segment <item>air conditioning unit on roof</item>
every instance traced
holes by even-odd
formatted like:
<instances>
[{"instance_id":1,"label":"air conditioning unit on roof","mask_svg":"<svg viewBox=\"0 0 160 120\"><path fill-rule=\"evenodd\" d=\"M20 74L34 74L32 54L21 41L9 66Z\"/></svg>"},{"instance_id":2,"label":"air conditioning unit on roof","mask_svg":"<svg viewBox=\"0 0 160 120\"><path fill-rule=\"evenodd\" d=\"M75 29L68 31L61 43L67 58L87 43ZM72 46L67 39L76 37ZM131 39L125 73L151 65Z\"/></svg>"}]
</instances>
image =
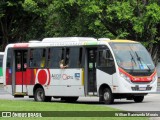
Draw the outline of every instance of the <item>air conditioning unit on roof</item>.
<instances>
[{"instance_id":1,"label":"air conditioning unit on roof","mask_svg":"<svg viewBox=\"0 0 160 120\"><path fill-rule=\"evenodd\" d=\"M30 40L29 43L40 43L42 41L36 40Z\"/></svg>"},{"instance_id":2,"label":"air conditioning unit on roof","mask_svg":"<svg viewBox=\"0 0 160 120\"><path fill-rule=\"evenodd\" d=\"M98 41L101 41L110 40L110 38L99 38Z\"/></svg>"},{"instance_id":3,"label":"air conditioning unit on roof","mask_svg":"<svg viewBox=\"0 0 160 120\"><path fill-rule=\"evenodd\" d=\"M97 41L97 39L89 37L58 37L56 38L45 38L41 41L44 42L75 42L88 41Z\"/></svg>"}]
</instances>

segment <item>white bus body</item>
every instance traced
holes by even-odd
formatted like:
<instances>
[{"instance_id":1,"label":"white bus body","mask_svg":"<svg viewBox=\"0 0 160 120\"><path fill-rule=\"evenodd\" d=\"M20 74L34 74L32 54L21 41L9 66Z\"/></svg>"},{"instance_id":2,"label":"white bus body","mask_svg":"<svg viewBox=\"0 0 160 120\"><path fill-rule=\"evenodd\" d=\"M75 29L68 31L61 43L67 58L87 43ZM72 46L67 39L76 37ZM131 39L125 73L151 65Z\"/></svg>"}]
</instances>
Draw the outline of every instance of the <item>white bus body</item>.
<instances>
[{"instance_id":1,"label":"white bus body","mask_svg":"<svg viewBox=\"0 0 160 120\"><path fill-rule=\"evenodd\" d=\"M11 44L8 45L5 50L3 69L4 77L5 81L4 84L6 90L14 96L26 96L33 97L37 101L50 101L52 97L59 98L66 101L75 101L81 96L99 96L99 100L107 104L113 103L114 99L123 98L132 99L136 102L142 102L145 95L149 93L156 92L157 88L157 76L156 71L150 56L146 49L138 42L131 41L127 40L111 40L102 38L99 40L93 38L73 37L69 37L67 38L46 38L40 42L21 43ZM59 62L62 58L66 63L68 60L68 68L59 68Z\"/></svg>"}]
</instances>

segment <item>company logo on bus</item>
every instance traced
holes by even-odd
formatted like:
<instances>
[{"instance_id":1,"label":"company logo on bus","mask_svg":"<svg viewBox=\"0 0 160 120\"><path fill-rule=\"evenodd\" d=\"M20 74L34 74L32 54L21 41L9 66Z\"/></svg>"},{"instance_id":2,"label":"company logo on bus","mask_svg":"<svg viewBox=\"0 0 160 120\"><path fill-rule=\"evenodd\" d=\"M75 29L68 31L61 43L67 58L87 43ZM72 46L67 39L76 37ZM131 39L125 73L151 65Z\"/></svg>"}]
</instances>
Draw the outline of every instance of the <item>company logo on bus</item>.
<instances>
[{"instance_id":1,"label":"company logo on bus","mask_svg":"<svg viewBox=\"0 0 160 120\"><path fill-rule=\"evenodd\" d=\"M62 77L63 80L73 79L73 76L70 76L66 74L63 74Z\"/></svg>"},{"instance_id":2,"label":"company logo on bus","mask_svg":"<svg viewBox=\"0 0 160 120\"><path fill-rule=\"evenodd\" d=\"M60 79L64 80L73 79L73 76L65 74L53 74L52 73L51 78L55 80L60 80Z\"/></svg>"},{"instance_id":3,"label":"company logo on bus","mask_svg":"<svg viewBox=\"0 0 160 120\"><path fill-rule=\"evenodd\" d=\"M36 79L35 83L40 83L42 85L49 85L50 83L50 74L49 70L45 69L38 69L36 75Z\"/></svg>"},{"instance_id":4,"label":"company logo on bus","mask_svg":"<svg viewBox=\"0 0 160 120\"><path fill-rule=\"evenodd\" d=\"M75 79L78 80L80 79L80 73L75 73Z\"/></svg>"},{"instance_id":5,"label":"company logo on bus","mask_svg":"<svg viewBox=\"0 0 160 120\"><path fill-rule=\"evenodd\" d=\"M51 75L52 79L59 80L61 79L61 74L53 74Z\"/></svg>"}]
</instances>

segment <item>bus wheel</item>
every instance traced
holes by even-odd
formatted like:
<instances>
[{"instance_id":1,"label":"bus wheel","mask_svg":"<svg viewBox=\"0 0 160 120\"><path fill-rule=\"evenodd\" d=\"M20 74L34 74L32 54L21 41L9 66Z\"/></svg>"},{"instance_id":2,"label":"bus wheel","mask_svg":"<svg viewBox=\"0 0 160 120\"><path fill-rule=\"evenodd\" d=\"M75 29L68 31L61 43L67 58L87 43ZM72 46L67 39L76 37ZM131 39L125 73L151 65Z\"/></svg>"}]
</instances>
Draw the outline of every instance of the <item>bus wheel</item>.
<instances>
[{"instance_id":1,"label":"bus wheel","mask_svg":"<svg viewBox=\"0 0 160 120\"><path fill-rule=\"evenodd\" d=\"M67 102L76 102L77 101L79 97L64 97L60 100L63 100Z\"/></svg>"},{"instance_id":2,"label":"bus wheel","mask_svg":"<svg viewBox=\"0 0 160 120\"><path fill-rule=\"evenodd\" d=\"M134 96L133 98L136 103L141 102L143 101L144 97L145 96Z\"/></svg>"},{"instance_id":3,"label":"bus wheel","mask_svg":"<svg viewBox=\"0 0 160 120\"><path fill-rule=\"evenodd\" d=\"M43 88L37 88L35 92L34 97L35 101L42 102L46 101L44 102L50 102L51 100L51 96L45 96L45 92L44 92Z\"/></svg>"},{"instance_id":4,"label":"bus wheel","mask_svg":"<svg viewBox=\"0 0 160 120\"><path fill-rule=\"evenodd\" d=\"M110 89L109 88L105 88L103 92L103 100L105 104L112 104L114 102L114 98L112 93Z\"/></svg>"},{"instance_id":5,"label":"bus wheel","mask_svg":"<svg viewBox=\"0 0 160 120\"><path fill-rule=\"evenodd\" d=\"M35 101L43 102L45 99L45 94L43 88L37 88L35 92L34 97Z\"/></svg>"}]
</instances>

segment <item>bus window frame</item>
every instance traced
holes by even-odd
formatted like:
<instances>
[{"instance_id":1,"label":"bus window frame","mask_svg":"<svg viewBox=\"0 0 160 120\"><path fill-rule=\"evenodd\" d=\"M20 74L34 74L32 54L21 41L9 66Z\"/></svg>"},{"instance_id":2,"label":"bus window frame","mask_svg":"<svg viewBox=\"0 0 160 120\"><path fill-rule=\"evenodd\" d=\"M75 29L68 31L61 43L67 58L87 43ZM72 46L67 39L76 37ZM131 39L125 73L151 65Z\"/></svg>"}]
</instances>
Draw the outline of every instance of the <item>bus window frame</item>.
<instances>
[{"instance_id":1,"label":"bus window frame","mask_svg":"<svg viewBox=\"0 0 160 120\"><path fill-rule=\"evenodd\" d=\"M50 46L52 47L48 47L47 50L47 63L49 60L48 61L48 56L49 52L48 54L50 48L57 48L64 49L64 52L62 49L62 53L64 58L63 57L65 64L66 62L67 49L69 49L69 52L71 52L71 49L69 48L77 48L82 49L81 55L82 53L81 61L81 65L78 67L71 67L69 66L64 69L68 69L81 68L85 67L84 66L84 61L83 63L84 59L84 55L83 57L84 50L84 46ZM46 68L49 69L60 69L62 68L58 67L53 68L49 66L49 64L48 62ZM59 64L60 61L59 60L57 64ZM79 53L80 55L80 51L79 49ZM70 55L69 58L70 60ZM62 61L62 58L61 59Z\"/></svg>"},{"instance_id":2,"label":"bus window frame","mask_svg":"<svg viewBox=\"0 0 160 120\"><path fill-rule=\"evenodd\" d=\"M28 67L26 68L35 69L36 68L41 69L45 69L48 63L47 58L47 53L48 55L47 50L48 52L47 48L43 47L30 47L28 50L28 57L29 55L28 60ZM43 49L44 50L45 48L45 63L44 67L41 67L41 62L40 60L40 64L37 68L37 66L35 67L31 67L30 65L31 51L33 49ZM42 52L42 54L43 54L43 53ZM42 59L42 58L41 57L41 59Z\"/></svg>"},{"instance_id":3,"label":"bus window frame","mask_svg":"<svg viewBox=\"0 0 160 120\"><path fill-rule=\"evenodd\" d=\"M14 48L11 47L7 49L11 49L10 48L12 49L11 59L13 59L13 57L15 57L15 53L14 52L15 50L20 51L27 50L27 56L29 56L29 48ZM27 65L26 70L28 68L29 64L29 57L27 57L26 61ZM8 50L7 51L8 53ZM8 55L7 54L7 56L8 56ZM14 58L14 59L15 59L16 58ZM7 62L7 61L6 60L6 62ZM7 66L6 65L6 67L7 67Z\"/></svg>"},{"instance_id":4,"label":"bus window frame","mask_svg":"<svg viewBox=\"0 0 160 120\"><path fill-rule=\"evenodd\" d=\"M107 45L100 45L99 47L98 45L97 54L98 52L97 57L97 69L99 69L105 72L106 73L110 74L111 75L115 73L116 71L116 63L114 59L114 55L111 51ZM100 63L99 57L100 59L100 54L99 56L100 51L103 52L103 50L108 50L110 53L113 59L113 61L112 59L113 65L109 66L100 66L99 62Z\"/></svg>"},{"instance_id":5,"label":"bus window frame","mask_svg":"<svg viewBox=\"0 0 160 120\"><path fill-rule=\"evenodd\" d=\"M73 46L69 47L66 48L76 48L79 49L78 60L80 61L79 65L80 63L79 67L78 64L76 67L70 67L70 66L67 68L74 68L72 69L76 68L83 68L84 64L83 66L83 61L84 57L83 54L84 50L82 49L85 49L81 46ZM81 57L82 56L80 60L79 56L80 58L80 54L81 52ZM71 49L70 50L71 53ZM82 50L83 51L81 51L81 50ZM66 59L66 56L65 57ZM69 58L70 58L70 57L69 56ZM70 63L70 60L69 61ZM77 66L78 66L78 67L77 67Z\"/></svg>"},{"instance_id":6,"label":"bus window frame","mask_svg":"<svg viewBox=\"0 0 160 120\"><path fill-rule=\"evenodd\" d=\"M10 47L7 49L7 53L6 57L7 55L6 60L6 68L12 68L13 69L12 65L13 63L12 64L13 60L12 62L14 53L13 50L14 52L14 48ZM10 62L10 65L8 67L7 63L8 65L7 61L8 62L7 56L8 58L8 54L9 48L11 53L11 58L9 62ZM3 64L4 64L4 63L3 62Z\"/></svg>"},{"instance_id":7,"label":"bus window frame","mask_svg":"<svg viewBox=\"0 0 160 120\"><path fill-rule=\"evenodd\" d=\"M48 60L49 54L49 49L54 48L58 48L62 50L61 58L62 60L62 54L65 54L63 52L63 48L65 52L65 48L60 46L51 46L46 48L47 50L47 54L45 55L47 55L46 59L47 57L47 61L46 68L49 69L60 69L60 67L53 67L55 68L51 67L50 68L49 62L49 58ZM61 61L57 61L58 66L59 66L59 62ZM51 60L51 56L50 54L50 58ZM57 54L59 54L58 52ZM51 53L51 50L50 51ZM64 55L63 56L64 58Z\"/></svg>"}]
</instances>

